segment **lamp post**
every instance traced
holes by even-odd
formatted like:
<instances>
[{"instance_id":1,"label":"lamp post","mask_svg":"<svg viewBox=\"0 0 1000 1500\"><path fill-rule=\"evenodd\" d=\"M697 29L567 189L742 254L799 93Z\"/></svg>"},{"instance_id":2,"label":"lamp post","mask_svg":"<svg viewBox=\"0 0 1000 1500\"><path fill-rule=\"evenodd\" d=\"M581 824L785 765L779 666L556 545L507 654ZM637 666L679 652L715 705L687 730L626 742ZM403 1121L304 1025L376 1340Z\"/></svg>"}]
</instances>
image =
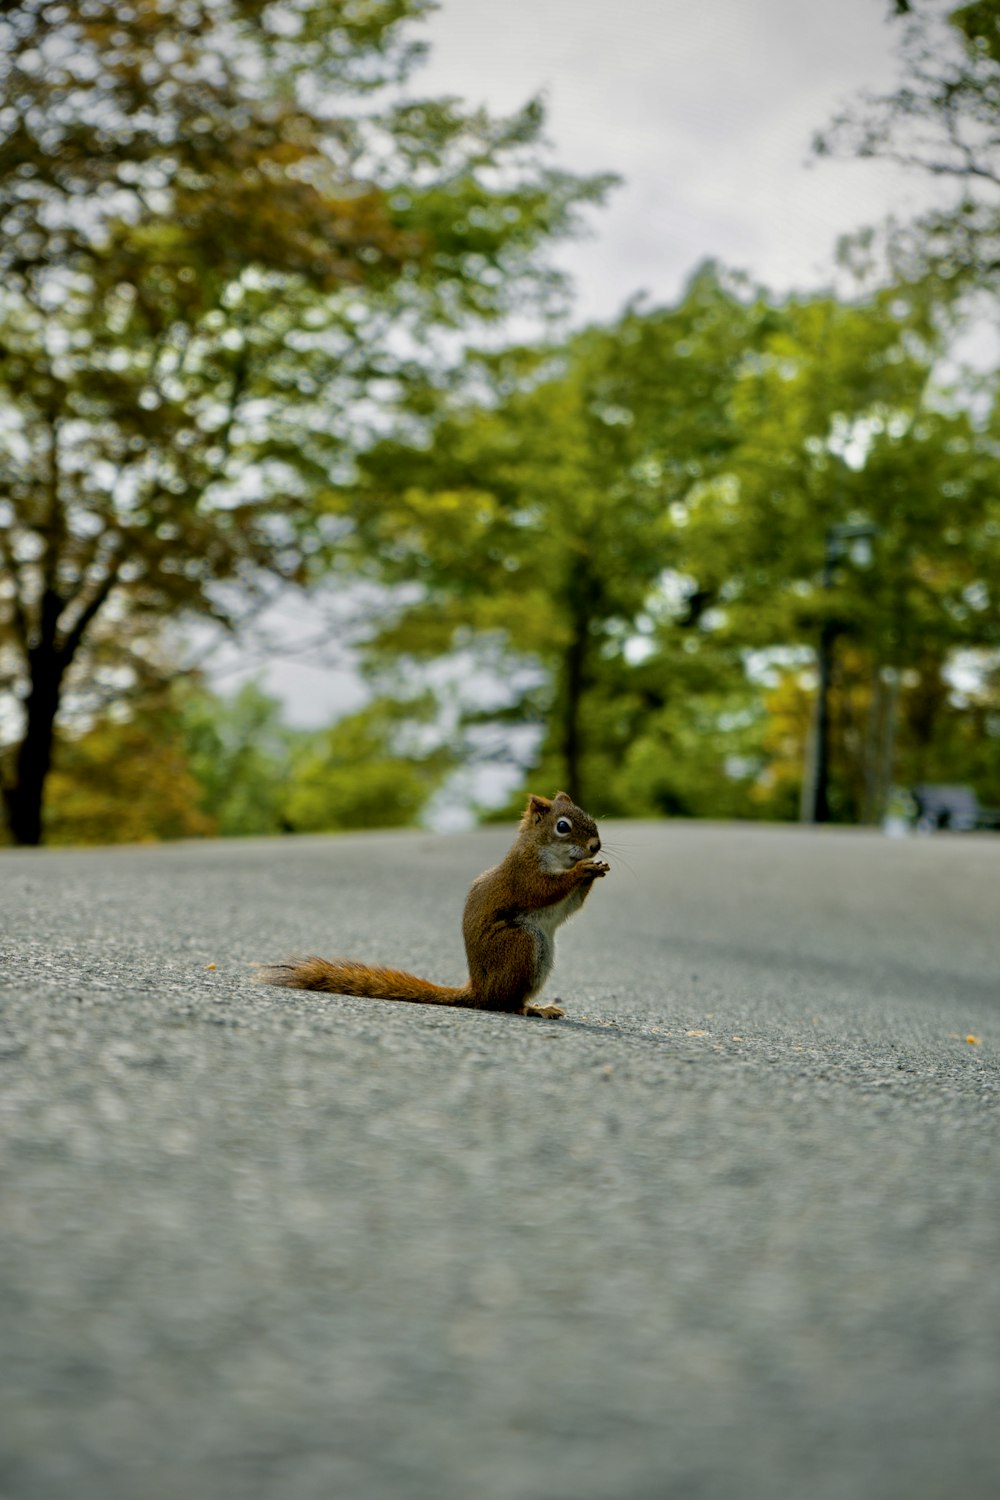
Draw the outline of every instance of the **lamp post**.
<instances>
[{"instance_id":1,"label":"lamp post","mask_svg":"<svg viewBox=\"0 0 1000 1500\"><path fill-rule=\"evenodd\" d=\"M829 697L832 673L834 643L842 627L826 610L821 626L817 652L817 695L815 707L811 759L808 778L808 796L804 800L804 821L817 824L830 822L830 811L828 790L829 776L830 724ZM837 562L848 552L850 542L875 537L879 528L871 523L830 525L826 530L821 586L826 595L832 590Z\"/></svg>"}]
</instances>

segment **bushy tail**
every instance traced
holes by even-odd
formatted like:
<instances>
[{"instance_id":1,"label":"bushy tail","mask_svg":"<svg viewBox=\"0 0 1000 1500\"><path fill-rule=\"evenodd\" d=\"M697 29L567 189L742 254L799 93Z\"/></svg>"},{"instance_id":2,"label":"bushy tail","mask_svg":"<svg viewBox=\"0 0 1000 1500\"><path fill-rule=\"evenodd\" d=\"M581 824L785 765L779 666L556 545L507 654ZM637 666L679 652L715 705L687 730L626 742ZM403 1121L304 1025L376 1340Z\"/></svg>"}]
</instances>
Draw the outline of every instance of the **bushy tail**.
<instances>
[{"instance_id":1,"label":"bushy tail","mask_svg":"<svg viewBox=\"0 0 1000 1500\"><path fill-rule=\"evenodd\" d=\"M270 966L263 970L260 977L264 982L286 987L405 1002L454 1005L473 1005L470 987L452 988L431 983L409 973L378 965L369 965L351 960L325 960L314 956L292 962Z\"/></svg>"}]
</instances>

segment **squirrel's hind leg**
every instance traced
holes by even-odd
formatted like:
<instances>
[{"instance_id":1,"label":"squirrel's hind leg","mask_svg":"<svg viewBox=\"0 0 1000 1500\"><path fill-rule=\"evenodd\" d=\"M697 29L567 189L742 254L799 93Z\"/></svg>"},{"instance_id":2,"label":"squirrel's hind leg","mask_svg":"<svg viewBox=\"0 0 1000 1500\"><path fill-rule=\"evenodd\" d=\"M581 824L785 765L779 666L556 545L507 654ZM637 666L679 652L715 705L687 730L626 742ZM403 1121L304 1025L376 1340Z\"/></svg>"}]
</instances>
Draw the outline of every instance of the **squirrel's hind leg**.
<instances>
[{"instance_id":1,"label":"squirrel's hind leg","mask_svg":"<svg viewBox=\"0 0 1000 1500\"><path fill-rule=\"evenodd\" d=\"M480 1007L487 1010L518 1014L533 1014L535 1009L529 1009L529 1002L542 986L547 970L541 950L542 942L536 933L515 923L495 926L480 936L475 944L467 943L471 987Z\"/></svg>"},{"instance_id":2,"label":"squirrel's hind leg","mask_svg":"<svg viewBox=\"0 0 1000 1500\"><path fill-rule=\"evenodd\" d=\"M525 1004L521 1013L527 1017L554 1019L564 1018L565 1013L562 1008L556 1005L536 1006L529 1004Z\"/></svg>"}]
</instances>

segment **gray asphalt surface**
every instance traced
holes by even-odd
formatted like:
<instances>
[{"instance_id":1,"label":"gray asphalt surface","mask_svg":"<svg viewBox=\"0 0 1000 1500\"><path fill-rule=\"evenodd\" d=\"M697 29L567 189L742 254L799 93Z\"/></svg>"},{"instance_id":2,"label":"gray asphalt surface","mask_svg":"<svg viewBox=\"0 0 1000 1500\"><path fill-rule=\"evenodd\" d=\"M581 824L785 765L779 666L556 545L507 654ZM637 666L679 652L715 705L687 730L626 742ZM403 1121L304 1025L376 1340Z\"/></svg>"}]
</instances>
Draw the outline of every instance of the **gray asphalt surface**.
<instances>
[{"instance_id":1,"label":"gray asphalt surface","mask_svg":"<svg viewBox=\"0 0 1000 1500\"><path fill-rule=\"evenodd\" d=\"M0 1379L2 1500L469 1500L993 1500L1000 1491L1000 978L1000 837L890 840L872 833L677 824L607 826L613 871L561 935L548 999L562 998L570 1019L551 1022L268 990L254 983L247 965L308 951L388 961L448 983L465 976L458 921L469 880L507 847L509 829L442 838L416 834L82 851L0 852Z\"/></svg>"}]
</instances>

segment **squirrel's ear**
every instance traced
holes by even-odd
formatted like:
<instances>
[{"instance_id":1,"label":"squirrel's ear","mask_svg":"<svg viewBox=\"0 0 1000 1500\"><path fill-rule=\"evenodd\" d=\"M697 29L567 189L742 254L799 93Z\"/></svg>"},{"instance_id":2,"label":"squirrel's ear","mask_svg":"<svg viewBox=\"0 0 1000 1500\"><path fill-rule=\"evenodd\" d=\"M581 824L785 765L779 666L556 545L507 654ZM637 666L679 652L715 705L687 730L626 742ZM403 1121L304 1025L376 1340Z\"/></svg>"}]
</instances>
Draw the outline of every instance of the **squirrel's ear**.
<instances>
[{"instance_id":1,"label":"squirrel's ear","mask_svg":"<svg viewBox=\"0 0 1000 1500\"><path fill-rule=\"evenodd\" d=\"M541 821L553 805L549 799L535 795L531 795L526 810L526 817L530 817L536 822Z\"/></svg>"},{"instance_id":2,"label":"squirrel's ear","mask_svg":"<svg viewBox=\"0 0 1000 1500\"><path fill-rule=\"evenodd\" d=\"M566 792L559 790L555 795L554 801L560 801L560 800L572 803L572 800Z\"/></svg>"}]
</instances>

